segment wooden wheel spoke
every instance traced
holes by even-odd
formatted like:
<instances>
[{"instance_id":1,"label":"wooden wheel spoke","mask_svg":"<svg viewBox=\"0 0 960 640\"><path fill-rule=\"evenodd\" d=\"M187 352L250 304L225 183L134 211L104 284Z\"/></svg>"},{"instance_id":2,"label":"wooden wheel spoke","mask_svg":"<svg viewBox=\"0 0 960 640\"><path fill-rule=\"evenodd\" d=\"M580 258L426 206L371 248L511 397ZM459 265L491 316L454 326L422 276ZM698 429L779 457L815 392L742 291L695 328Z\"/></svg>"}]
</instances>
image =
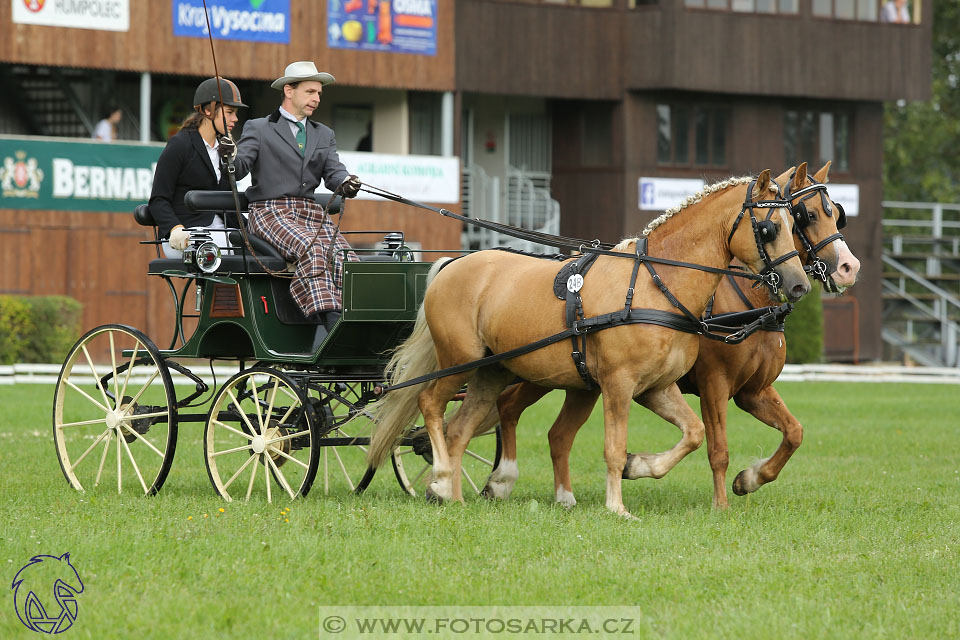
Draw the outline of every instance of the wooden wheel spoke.
<instances>
[{"instance_id":1,"label":"wooden wheel spoke","mask_svg":"<svg viewBox=\"0 0 960 640\"><path fill-rule=\"evenodd\" d=\"M266 414L269 421L269 417L272 416L274 406L277 392L280 382L279 378L274 379L274 385L271 391L269 405Z\"/></svg>"},{"instance_id":2,"label":"wooden wheel spoke","mask_svg":"<svg viewBox=\"0 0 960 640\"><path fill-rule=\"evenodd\" d=\"M415 486L418 481L422 478L426 471L430 469L432 465L424 464L420 471L412 481L410 485Z\"/></svg>"},{"instance_id":3,"label":"wooden wheel spoke","mask_svg":"<svg viewBox=\"0 0 960 640\"><path fill-rule=\"evenodd\" d=\"M93 404L102 410L107 413L112 410L105 406L98 401L93 398L70 380L66 380L66 384L75 390L82 395Z\"/></svg>"},{"instance_id":4,"label":"wooden wheel spoke","mask_svg":"<svg viewBox=\"0 0 960 640\"><path fill-rule=\"evenodd\" d=\"M256 459L256 456L250 456L248 460L231 476L229 480L226 481L223 486L224 490L228 489L233 482L244 470L248 466Z\"/></svg>"},{"instance_id":5,"label":"wooden wheel spoke","mask_svg":"<svg viewBox=\"0 0 960 640\"><path fill-rule=\"evenodd\" d=\"M106 431L107 439L104 448L97 474L94 484L94 486L98 486L100 481L106 458L108 454L110 439L109 431Z\"/></svg>"},{"instance_id":6,"label":"wooden wheel spoke","mask_svg":"<svg viewBox=\"0 0 960 640\"><path fill-rule=\"evenodd\" d=\"M127 413L125 409L123 416L132 420L138 420L147 418L168 416L169 411L162 411L147 413L139 414L135 414Z\"/></svg>"},{"instance_id":7,"label":"wooden wheel spoke","mask_svg":"<svg viewBox=\"0 0 960 640\"><path fill-rule=\"evenodd\" d=\"M463 474L476 493L479 493L480 491L478 487L468 472L465 467L461 467L462 474Z\"/></svg>"},{"instance_id":8,"label":"wooden wheel spoke","mask_svg":"<svg viewBox=\"0 0 960 640\"><path fill-rule=\"evenodd\" d=\"M265 480L266 486L267 500L268 504L272 502L271 489L271 482L269 464L264 463L264 468ZM265 453L263 457L267 460L271 459L269 455Z\"/></svg>"},{"instance_id":9,"label":"wooden wheel spoke","mask_svg":"<svg viewBox=\"0 0 960 640\"><path fill-rule=\"evenodd\" d=\"M75 470L75 469L97 445L102 441L104 437L108 437L111 431L108 429L103 432L100 435L79 457L70 467L71 472Z\"/></svg>"},{"instance_id":10,"label":"wooden wheel spoke","mask_svg":"<svg viewBox=\"0 0 960 640\"><path fill-rule=\"evenodd\" d=\"M257 464L253 465L253 466L246 494L245 500L249 502L253 487L257 473ZM251 461L259 458L259 455L255 455L250 457Z\"/></svg>"},{"instance_id":11,"label":"wooden wheel spoke","mask_svg":"<svg viewBox=\"0 0 960 640\"><path fill-rule=\"evenodd\" d=\"M279 442L290 440L294 438L310 434L311 433L308 430L302 431L290 434L270 440L264 444L269 445Z\"/></svg>"},{"instance_id":12,"label":"wooden wheel spoke","mask_svg":"<svg viewBox=\"0 0 960 640\"><path fill-rule=\"evenodd\" d=\"M86 343L81 348L95 381L97 387L101 392L105 405L109 406L111 404L101 382L100 377L93 364L88 351Z\"/></svg>"},{"instance_id":13,"label":"wooden wheel spoke","mask_svg":"<svg viewBox=\"0 0 960 640\"><path fill-rule=\"evenodd\" d=\"M156 366L156 368L152 375L131 400L128 404L128 406L131 406L137 403L137 402L141 396L146 390L160 374L160 368Z\"/></svg>"},{"instance_id":14,"label":"wooden wheel spoke","mask_svg":"<svg viewBox=\"0 0 960 640\"><path fill-rule=\"evenodd\" d=\"M61 429L82 426L87 426L95 424L105 424L106 420L105 418L96 419L70 423L64 423L59 425L58 428Z\"/></svg>"},{"instance_id":15,"label":"wooden wheel spoke","mask_svg":"<svg viewBox=\"0 0 960 640\"><path fill-rule=\"evenodd\" d=\"M343 431L341 428L337 427L335 431L348 438L353 438L355 441L364 436L352 436ZM362 445L353 445L352 442L350 446L356 446L365 453L367 453L368 449Z\"/></svg>"},{"instance_id":16,"label":"wooden wheel spoke","mask_svg":"<svg viewBox=\"0 0 960 640\"><path fill-rule=\"evenodd\" d=\"M249 378L251 386L253 402L256 410L256 415L260 429L259 433L264 434L266 431L266 426L264 422L260 406L259 392L256 385L255 379L255 375L251 375Z\"/></svg>"},{"instance_id":17,"label":"wooden wheel spoke","mask_svg":"<svg viewBox=\"0 0 960 640\"><path fill-rule=\"evenodd\" d=\"M305 469L309 469L309 465L294 457L293 457L279 449L274 449L274 452L283 457L305 468Z\"/></svg>"},{"instance_id":18,"label":"wooden wheel spoke","mask_svg":"<svg viewBox=\"0 0 960 640\"><path fill-rule=\"evenodd\" d=\"M122 438L122 433L118 432L117 437L118 442L117 444L117 478L118 494L122 493L122 454L120 442L119 442Z\"/></svg>"},{"instance_id":19,"label":"wooden wheel spoke","mask_svg":"<svg viewBox=\"0 0 960 640\"><path fill-rule=\"evenodd\" d=\"M229 449L215 452L209 454L210 457L218 457L222 455L244 451L249 451L252 449L251 445L245 445L238 447Z\"/></svg>"},{"instance_id":20,"label":"wooden wheel spoke","mask_svg":"<svg viewBox=\"0 0 960 640\"><path fill-rule=\"evenodd\" d=\"M337 447L333 447L333 452L344 475L347 481L351 491L355 491L355 486L349 475L343 462L337 450Z\"/></svg>"},{"instance_id":21,"label":"wooden wheel spoke","mask_svg":"<svg viewBox=\"0 0 960 640\"><path fill-rule=\"evenodd\" d=\"M253 434L262 435L262 433L256 430L253 426L233 392L233 389L227 389L226 393L231 399L233 406L235 406L243 421Z\"/></svg>"},{"instance_id":22,"label":"wooden wheel spoke","mask_svg":"<svg viewBox=\"0 0 960 640\"><path fill-rule=\"evenodd\" d=\"M119 403L121 400L126 391L128 384L141 344L138 339L135 346L129 363L126 371L123 386L117 397Z\"/></svg>"},{"instance_id":23,"label":"wooden wheel spoke","mask_svg":"<svg viewBox=\"0 0 960 640\"><path fill-rule=\"evenodd\" d=\"M116 406L118 407L122 397L119 394L119 382L117 372L116 352L114 336L114 332L109 332L110 350L111 360L113 375L112 377L114 385L114 389Z\"/></svg>"},{"instance_id":24,"label":"wooden wheel spoke","mask_svg":"<svg viewBox=\"0 0 960 640\"><path fill-rule=\"evenodd\" d=\"M292 490L279 468L274 462L271 456L267 454L267 461L281 485L288 494L291 499L295 499L296 495Z\"/></svg>"},{"instance_id":25,"label":"wooden wheel spoke","mask_svg":"<svg viewBox=\"0 0 960 640\"><path fill-rule=\"evenodd\" d=\"M213 424L233 433L240 436L252 441L255 436L246 433L232 427L213 418L212 422Z\"/></svg>"},{"instance_id":26,"label":"wooden wheel spoke","mask_svg":"<svg viewBox=\"0 0 960 640\"><path fill-rule=\"evenodd\" d=\"M162 458L164 457L164 454L156 447L151 443L141 434L132 428L133 427L126 426L126 430L130 433L134 435L137 439L141 441L149 448Z\"/></svg>"},{"instance_id":27,"label":"wooden wheel spoke","mask_svg":"<svg viewBox=\"0 0 960 640\"><path fill-rule=\"evenodd\" d=\"M493 466L493 462L475 453L468 448L464 453L469 456L488 465L492 468Z\"/></svg>"},{"instance_id":28,"label":"wooden wheel spoke","mask_svg":"<svg viewBox=\"0 0 960 640\"><path fill-rule=\"evenodd\" d=\"M138 478L144 491L146 495L149 491L145 483L128 445L125 438L120 437L118 440L123 446Z\"/></svg>"}]
</instances>

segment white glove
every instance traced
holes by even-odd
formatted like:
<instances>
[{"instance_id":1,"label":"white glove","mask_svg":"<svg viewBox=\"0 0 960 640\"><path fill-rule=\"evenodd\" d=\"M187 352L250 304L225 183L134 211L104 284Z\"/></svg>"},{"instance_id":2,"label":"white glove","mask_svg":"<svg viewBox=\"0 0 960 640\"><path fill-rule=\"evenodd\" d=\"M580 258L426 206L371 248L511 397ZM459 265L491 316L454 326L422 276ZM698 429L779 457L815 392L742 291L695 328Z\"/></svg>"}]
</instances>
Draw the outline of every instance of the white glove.
<instances>
[{"instance_id":1,"label":"white glove","mask_svg":"<svg viewBox=\"0 0 960 640\"><path fill-rule=\"evenodd\" d=\"M169 245L174 249L178 251L183 251L186 247L190 238L190 232L182 226L177 226L170 232L169 241Z\"/></svg>"}]
</instances>

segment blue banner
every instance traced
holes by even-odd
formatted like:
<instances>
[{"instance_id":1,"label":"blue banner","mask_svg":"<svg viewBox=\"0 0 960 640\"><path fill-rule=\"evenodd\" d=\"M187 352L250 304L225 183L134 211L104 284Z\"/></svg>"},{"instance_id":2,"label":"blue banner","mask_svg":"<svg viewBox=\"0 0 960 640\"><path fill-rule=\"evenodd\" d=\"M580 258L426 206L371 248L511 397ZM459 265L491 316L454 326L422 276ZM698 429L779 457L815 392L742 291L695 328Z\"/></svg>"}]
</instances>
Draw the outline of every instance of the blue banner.
<instances>
[{"instance_id":1,"label":"blue banner","mask_svg":"<svg viewBox=\"0 0 960 640\"><path fill-rule=\"evenodd\" d=\"M328 47L335 48L371 51L436 55L437 11L437 0L328 0Z\"/></svg>"},{"instance_id":2,"label":"blue banner","mask_svg":"<svg viewBox=\"0 0 960 640\"><path fill-rule=\"evenodd\" d=\"M290 7L289 0L211 0L207 3L210 27L215 39L264 42L290 44ZM173 32L175 36L207 38L207 21L202 0L173 0L172 5Z\"/></svg>"}]
</instances>

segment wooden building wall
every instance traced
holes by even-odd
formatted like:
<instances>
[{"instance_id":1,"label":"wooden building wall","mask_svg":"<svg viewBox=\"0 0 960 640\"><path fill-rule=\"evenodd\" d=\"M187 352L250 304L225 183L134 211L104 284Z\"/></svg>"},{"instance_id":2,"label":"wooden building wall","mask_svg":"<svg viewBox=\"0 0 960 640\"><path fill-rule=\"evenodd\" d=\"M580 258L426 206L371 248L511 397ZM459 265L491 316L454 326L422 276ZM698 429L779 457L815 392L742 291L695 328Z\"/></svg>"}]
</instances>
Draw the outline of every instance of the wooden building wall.
<instances>
[{"instance_id":1,"label":"wooden building wall","mask_svg":"<svg viewBox=\"0 0 960 640\"><path fill-rule=\"evenodd\" d=\"M290 0L291 35L290 45L219 40L214 40L219 71L222 75L233 78L272 80L280 76L286 65L295 60L314 60L320 69L329 70L344 85L427 90L452 90L454 86L454 0L438 0L437 53L432 56L347 51L327 47L327 28L326 3L313 0ZM205 76L212 76L214 70L208 39L173 36L172 3L130 0L130 31L118 32L13 24L10 10L0 11L0 61L17 63Z\"/></svg>"}]
</instances>

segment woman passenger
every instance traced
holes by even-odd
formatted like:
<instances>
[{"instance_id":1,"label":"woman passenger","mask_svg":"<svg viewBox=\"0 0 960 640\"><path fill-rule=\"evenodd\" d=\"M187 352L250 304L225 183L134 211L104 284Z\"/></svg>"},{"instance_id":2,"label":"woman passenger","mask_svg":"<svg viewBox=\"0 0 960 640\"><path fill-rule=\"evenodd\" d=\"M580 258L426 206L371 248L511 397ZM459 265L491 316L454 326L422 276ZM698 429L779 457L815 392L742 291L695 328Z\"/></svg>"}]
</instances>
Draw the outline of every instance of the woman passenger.
<instances>
[{"instance_id":1,"label":"woman passenger","mask_svg":"<svg viewBox=\"0 0 960 640\"><path fill-rule=\"evenodd\" d=\"M219 138L231 130L238 120L237 108L248 106L241 102L240 92L233 82L221 77L219 93L216 78L205 79L196 89L194 101L194 112L186 119L178 132L170 138L157 163L149 206L150 212L159 229L160 237L166 239L162 246L166 258L179 259L189 240L188 227L226 228L222 217L212 212L192 212L184 203L185 194L191 190L230 190L230 184L226 172L221 170L218 152ZM212 240L222 247L230 247L226 233L212 233ZM229 219L231 228L237 226L235 214ZM219 102L222 93L223 105Z\"/></svg>"}]
</instances>

